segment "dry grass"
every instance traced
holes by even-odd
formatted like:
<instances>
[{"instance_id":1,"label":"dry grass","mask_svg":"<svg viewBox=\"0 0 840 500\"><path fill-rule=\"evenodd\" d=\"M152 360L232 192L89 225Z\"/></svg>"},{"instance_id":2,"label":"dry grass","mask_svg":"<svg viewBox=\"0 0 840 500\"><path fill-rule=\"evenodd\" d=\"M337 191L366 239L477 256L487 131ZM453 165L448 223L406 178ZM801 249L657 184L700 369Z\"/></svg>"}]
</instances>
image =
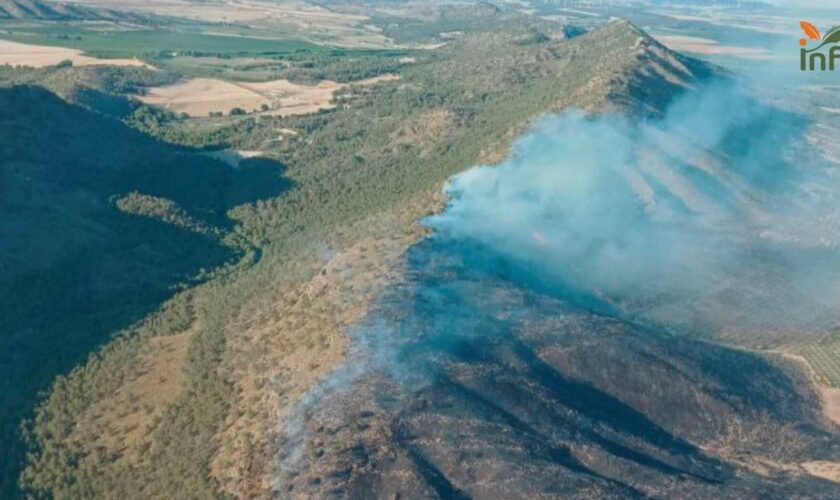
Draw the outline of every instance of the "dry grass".
<instances>
[{"instance_id":1,"label":"dry grass","mask_svg":"<svg viewBox=\"0 0 840 500\"><path fill-rule=\"evenodd\" d=\"M820 394L823 405L823 414L832 422L838 426L840 426L840 389L833 388L821 387L820 390Z\"/></svg>"},{"instance_id":2,"label":"dry grass","mask_svg":"<svg viewBox=\"0 0 840 500\"><path fill-rule=\"evenodd\" d=\"M238 498L267 498L271 491L271 472L280 449L281 425L288 413L316 382L339 366L344 359L347 347L344 328L364 317L371 301L400 275L402 253L425 233L415 222L413 210L408 216L392 215L378 217L361 225L371 228L366 237L337 253L324 263L314 279L282 292L269 310L256 317L244 318L241 329L229 337L225 365L235 383L234 401L219 437L219 450L211 466L212 473L224 491ZM431 200L427 213L440 204L440 199Z\"/></svg>"},{"instance_id":3,"label":"dry grass","mask_svg":"<svg viewBox=\"0 0 840 500\"><path fill-rule=\"evenodd\" d=\"M168 406L176 401L181 393L184 381L182 368L186 363L186 358L191 336L191 330L177 335L151 338L141 361L138 376L127 382L111 397L98 402L79 419L76 426L76 434L78 438L95 441L101 446L125 459L132 459L147 441L150 430Z\"/></svg>"},{"instance_id":4,"label":"dry grass","mask_svg":"<svg viewBox=\"0 0 840 500\"><path fill-rule=\"evenodd\" d=\"M810 474L817 477L831 481L840 483L840 463L824 461L815 461L811 462L802 463L802 467Z\"/></svg>"},{"instance_id":5,"label":"dry grass","mask_svg":"<svg viewBox=\"0 0 840 500\"><path fill-rule=\"evenodd\" d=\"M142 95L136 97L143 102L194 116L208 116L212 113L228 114L232 109L239 108L249 112L261 112L263 107L267 107L266 114L275 115L297 115L313 113L323 109L330 109L334 107L333 98L335 92L349 85L330 81L322 81L315 85L304 85L282 80L258 83L230 82L209 78L198 78L184 80L172 85L150 88ZM398 75L389 75L353 82L353 85L371 85L376 83L398 79Z\"/></svg>"},{"instance_id":6,"label":"dry grass","mask_svg":"<svg viewBox=\"0 0 840 500\"><path fill-rule=\"evenodd\" d=\"M195 116L208 116L212 113L228 113L235 108L240 108L247 111L252 111L260 108L263 104L270 105L270 100L263 96L243 86L215 79L205 78L197 78L182 81L176 84L148 89L146 94L138 97L142 102Z\"/></svg>"},{"instance_id":7,"label":"dry grass","mask_svg":"<svg viewBox=\"0 0 840 500\"><path fill-rule=\"evenodd\" d=\"M128 66L151 67L138 59L99 59L84 55L82 51L67 48L24 44L0 39L0 65L25 66L38 68L55 65L61 62L70 60L75 66Z\"/></svg>"},{"instance_id":8,"label":"dry grass","mask_svg":"<svg viewBox=\"0 0 840 500\"><path fill-rule=\"evenodd\" d=\"M721 45L715 40L698 37L684 36L660 35L655 37L659 42L676 51L683 52L706 55L728 55L748 59L766 59L774 57L772 52L766 49L761 48Z\"/></svg>"},{"instance_id":9,"label":"dry grass","mask_svg":"<svg viewBox=\"0 0 840 500\"><path fill-rule=\"evenodd\" d=\"M809 359L802 354L776 350L770 352L792 361L800 365L811 380L815 391L819 395L821 406L821 412L826 420L840 426L840 389L832 387L826 385L828 382L820 373Z\"/></svg>"}]
</instances>

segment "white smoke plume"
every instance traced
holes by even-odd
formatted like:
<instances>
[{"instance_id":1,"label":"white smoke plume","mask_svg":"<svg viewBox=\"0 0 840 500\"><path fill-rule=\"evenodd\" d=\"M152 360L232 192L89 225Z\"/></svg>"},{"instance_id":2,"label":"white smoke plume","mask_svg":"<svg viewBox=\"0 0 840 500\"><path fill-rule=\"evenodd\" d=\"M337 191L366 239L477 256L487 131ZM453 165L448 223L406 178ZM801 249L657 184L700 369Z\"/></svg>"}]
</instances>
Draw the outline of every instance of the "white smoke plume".
<instances>
[{"instance_id":1,"label":"white smoke plume","mask_svg":"<svg viewBox=\"0 0 840 500\"><path fill-rule=\"evenodd\" d=\"M761 104L732 82L718 82L676 100L663 118L639 123L620 116L588 116L576 111L542 118L514 147L511 157L501 164L474 168L453 178L446 190L451 202L444 213L427 221L442 237L476 241L519 264L533 282L602 304L617 314L679 330L718 335L761 335L747 341L765 342L777 335L818 335L837 325L840 308L840 215L840 187L835 173L802 141L807 124L804 118Z\"/></svg>"}]
</instances>

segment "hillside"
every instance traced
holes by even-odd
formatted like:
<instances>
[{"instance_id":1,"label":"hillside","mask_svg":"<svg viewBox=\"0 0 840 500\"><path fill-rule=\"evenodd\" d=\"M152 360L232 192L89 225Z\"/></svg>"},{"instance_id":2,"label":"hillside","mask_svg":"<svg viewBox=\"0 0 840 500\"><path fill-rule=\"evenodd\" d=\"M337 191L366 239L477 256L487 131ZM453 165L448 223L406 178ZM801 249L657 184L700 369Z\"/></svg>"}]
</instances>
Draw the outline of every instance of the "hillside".
<instances>
[{"instance_id":1,"label":"hillside","mask_svg":"<svg viewBox=\"0 0 840 500\"><path fill-rule=\"evenodd\" d=\"M346 497L471 498L533 498L561 493L568 498L681 498L830 497L837 485L796 473L800 463L838 456L838 440L822 427L813 395L802 380L753 354L675 337L590 311L587 305L523 285L522 271L481 246L439 238L416 245L407 256L406 280L377 300L369 315L351 329L351 365L330 376L292 416L281 449L280 490L293 498L323 498L335 491Z\"/></svg>"},{"instance_id":2,"label":"hillside","mask_svg":"<svg viewBox=\"0 0 840 500\"><path fill-rule=\"evenodd\" d=\"M532 30L538 32L543 36L564 37L568 34L580 31L561 23L537 18L509 9L504 9L491 2L480 2L460 4L456 2L426 3L418 3L404 2L399 9L382 9L373 13L374 20L388 37L400 43L436 44L450 42L471 34L518 31L525 32ZM340 8L342 3L334 6Z\"/></svg>"},{"instance_id":3,"label":"hillside","mask_svg":"<svg viewBox=\"0 0 840 500\"><path fill-rule=\"evenodd\" d=\"M138 353L150 349L148 337L131 337L116 344L102 362L90 364L56 388L39 414L34 436L40 447L27 475L30 486L73 495L74 488L90 488L106 496L129 466L135 479L165 496L178 470L179 480L197 491L214 487L201 463L226 469L217 479L225 490L242 493L263 483L272 466L265 447L276 437L276 419L313 381L341 361L342 326L356 317L382 284L376 282L392 261L374 253L370 257L381 268L355 272L345 279L356 293L338 292L346 285L329 280L323 295L310 296L305 307L285 301L314 286L308 282L325 264L320 260L325 248L355 268L356 252L387 252L396 256L420 234L409 225L433 207L441 183L451 175L481 161L504 154L512 137L539 113L573 104L594 110L613 102L644 112L644 98L627 94L628 81L641 86L647 78L666 94L684 88L669 82L692 77L683 70L666 79L659 73L636 73L641 64L657 56L636 43L641 33L628 23L616 23L597 32L568 41L552 40L523 44L520 32L480 33L458 40L426 60L404 68L400 82L379 85L366 92L352 92L352 105L326 115L240 121L214 134L234 149L265 151L289 167L285 174L298 186L270 202L239 206L230 213L238 225L236 231L262 250L263 257L253 269L238 274L233 281L199 288L191 309L202 310L216 304L192 321L191 343L222 352L192 359L182 369L189 373L179 400L151 409L153 414L173 413L146 432L140 463L120 445L103 456L84 451L96 443L94 436L108 434L120 441L120 421L91 419L118 388L140 377ZM74 421L82 435L46 432L55 420ZM306 133L278 145L275 140L281 127ZM285 403L277 402L272 380L285 379ZM256 333L248 325L261 325L274 333L251 340ZM177 434L178 442L160 449L155 442ZM308 356L325 361L291 370ZM115 363L125 367L118 377L104 368ZM89 477L85 470L102 470L103 462L112 464L103 472ZM320 340L307 339L307 331L320 331ZM253 386L254 373L262 367L261 382ZM613 100L613 93L627 97L624 101ZM68 473L79 481L64 483ZM228 431L213 438L223 424ZM184 462L186 456L205 459ZM300 325L288 331L283 325ZM57 476L47 470L59 467ZM260 466L247 465L257 459Z\"/></svg>"},{"instance_id":4,"label":"hillside","mask_svg":"<svg viewBox=\"0 0 840 500\"><path fill-rule=\"evenodd\" d=\"M67 372L115 334L141 320L181 288L205 279L203 272L241 257L242 249L221 240L227 228L225 209L256 198L257 192L274 197L284 186L276 164L273 186L270 174L259 179L205 157L156 141L109 117L69 104L41 88L20 86L0 90L3 115L0 119L0 173L4 179L0 207L0 275L0 331L0 364L3 420L2 439L9 459L3 466L15 466L22 452L15 436L19 420L30 413L38 392L47 389L55 376ZM11 478L7 469L3 482Z\"/></svg>"},{"instance_id":5,"label":"hillside","mask_svg":"<svg viewBox=\"0 0 840 500\"><path fill-rule=\"evenodd\" d=\"M26 80L32 85L71 86L62 93L89 107L74 107L40 89L17 87L0 95L44 113L10 113L2 145L18 160L2 163L16 178L13 194L25 199L48 200L54 169L68 178L76 196L8 211L10 221L38 220L43 232L27 232L2 258L11 265L29 252L45 262L86 263L88 272L73 279L115 300L98 305L95 313L112 315L126 299L102 285L102 275L139 283L157 270L120 253L124 231L142 235L141 257L163 245L151 262L170 270L135 314L110 323L94 318L95 334L54 372L65 372L91 350L97 354L51 386L30 427L31 452L21 479L28 492L55 497L218 497L265 498L294 486L301 496L335 487L339 493L365 496L371 487L411 474L409 496L436 492L445 497L471 481L439 465L455 459L445 446L420 449L416 442L443 442L450 438L435 422L453 422L449 407L473 418L476 451L505 461L518 449L531 459L516 480L525 485L528 470L551 463L544 485L568 484L607 495L631 492L718 493L721 481L737 492L785 493L787 474L766 482L721 454L713 456L686 442L708 443L721 426L759 428L788 437L800 446L823 438L807 391L791 396L767 384L742 386L725 367L732 360L784 386L800 390L800 380L753 357L694 343L679 343L659 332L648 339L634 325L613 325L626 334L619 343L601 328L606 320L580 313L581 329L561 345L579 350L583 380L569 384L571 361L558 355L544 366L529 351L544 349L539 330L504 337L495 351L442 371L449 378L476 376L473 386L441 380L402 414L371 396L394 390L396 400L406 396L376 377L346 411L336 428L315 424L335 414L319 413L306 425L331 446L312 441L311 453L325 458L299 476L276 479L282 445L293 436L289 416L318 380L342 365L351 344L344 328L366 317L373 303L392 283L415 271L402 257L425 234L415 221L441 208L440 188L451 175L506 156L512 140L540 114L570 107L650 116L714 70L666 49L630 23L618 21L571 40L535 35L534 26L510 24L496 31L476 29L397 68L400 78L368 87L343 89L335 110L304 116L227 117L189 120L129 106L118 92L103 92L101 80L80 78L80 69L65 68ZM156 137L189 146L218 146L263 154L262 169L285 167L284 176L252 175L245 188L237 188L235 175L216 162L139 133L114 116ZM643 401L627 396L649 383L664 386L676 376L684 388L703 376L694 411L716 416L708 423L685 415L699 430L678 426L668 415L679 394ZM209 259L214 248L229 257L219 238L238 249L254 251L233 268L161 304L175 278L224 261ZM72 310L59 319L77 321L70 298L41 295L8 331L20 332L38 309L58 300ZM27 325L50 345L65 332L65 324ZM597 365L599 346L615 348L616 373ZM529 407L523 417L510 408L542 396L552 408ZM135 327L97 351L102 340L154 310ZM44 197L26 198L29 170L40 174L34 177ZM511 382L497 393L478 395L495 376ZM620 369L621 351L637 359L638 371ZM53 230L62 242L47 251L38 242ZM175 235L199 239L206 247L180 246ZM93 144L108 144L104 156L85 156ZM495 447L485 436L509 436L508 447ZM584 467L567 449L597 457ZM342 433L353 428L363 430L361 446ZM786 429L800 416L814 429ZM68 223L49 225L58 212L71 214ZM629 472L639 472L643 485L626 484ZM140 231L122 220L154 227L155 234ZM808 491L821 493L826 485L803 482ZM46 265L31 269L37 277L52 272ZM494 288L496 298L510 292L503 283ZM191 252L183 261L169 244ZM492 488L492 459L483 476ZM104 102L121 112L99 114ZM797 449L776 458L801 459ZM100 258L100 247L114 254L113 260ZM481 18L486 21L501 14L490 9ZM627 421L604 417L613 409ZM60 149L48 142L48 137L61 137ZM557 423L558 435L544 435ZM81 241L62 241L78 233Z\"/></svg>"},{"instance_id":6,"label":"hillside","mask_svg":"<svg viewBox=\"0 0 840 500\"><path fill-rule=\"evenodd\" d=\"M0 0L0 19L31 20L61 21L76 20L113 20L123 17L131 18L131 15L117 14L107 10L95 9L70 3L60 3L41 0Z\"/></svg>"}]
</instances>

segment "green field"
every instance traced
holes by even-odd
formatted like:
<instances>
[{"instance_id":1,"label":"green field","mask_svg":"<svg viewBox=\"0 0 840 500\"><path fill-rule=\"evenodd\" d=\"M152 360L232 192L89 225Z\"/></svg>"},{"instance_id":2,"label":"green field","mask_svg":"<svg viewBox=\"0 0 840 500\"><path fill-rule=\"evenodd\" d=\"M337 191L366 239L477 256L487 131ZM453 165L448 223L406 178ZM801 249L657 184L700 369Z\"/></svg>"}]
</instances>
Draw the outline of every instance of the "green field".
<instances>
[{"instance_id":1,"label":"green field","mask_svg":"<svg viewBox=\"0 0 840 500\"><path fill-rule=\"evenodd\" d=\"M261 81L283 78L301 82L314 82L325 79L345 82L372 77L398 70L401 65L400 58L410 54L408 50L364 49L328 47L293 38L283 39L256 38L242 35L229 28L219 27L212 34L199 31L207 26L189 25L175 27L141 28L114 23L90 22L61 23L32 21L0 21L0 38L34 45L55 46L81 50L91 56L108 59L139 58L160 68L183 76L220 78L233 81Z\"/></svg>"},{"instance_id":2,"label":"green field","mask_svg":"<svg viewBox=\"0 0 840 500\"><path fill-rule=\"evenodd\" d=\"M82 50L95 57L110 58L124 58L141 57L166 52L174 52L222 56L226 57L245 55L280 56L301 52L327 52L332 49L300 40L273 40L244 36L202 33L195 31L154 28L127 29L115 24L65 23L0 21L0 38L31 44L65 47Z\"/></svg>"}]
</instances>

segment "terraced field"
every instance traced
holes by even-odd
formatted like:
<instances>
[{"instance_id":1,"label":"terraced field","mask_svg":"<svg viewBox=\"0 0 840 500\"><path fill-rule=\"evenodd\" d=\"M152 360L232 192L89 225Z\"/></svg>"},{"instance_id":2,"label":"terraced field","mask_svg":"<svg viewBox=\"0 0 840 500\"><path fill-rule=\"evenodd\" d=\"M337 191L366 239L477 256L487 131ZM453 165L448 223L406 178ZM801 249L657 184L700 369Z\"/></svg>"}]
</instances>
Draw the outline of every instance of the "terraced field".
<instances>
[{"instance_id":1,"label":"terraced field","mask_svg":"<svg viewBox=\"0 0 840 500\"><path fill-rule=\"evenodd\" d=\"M826 343L821 343L805 346L798 348L796 352L802 356L809 364L812 368L819 382L834 388L840 388L840 342L836 341L831 341Z\"/></svg>"}]
</instances>

